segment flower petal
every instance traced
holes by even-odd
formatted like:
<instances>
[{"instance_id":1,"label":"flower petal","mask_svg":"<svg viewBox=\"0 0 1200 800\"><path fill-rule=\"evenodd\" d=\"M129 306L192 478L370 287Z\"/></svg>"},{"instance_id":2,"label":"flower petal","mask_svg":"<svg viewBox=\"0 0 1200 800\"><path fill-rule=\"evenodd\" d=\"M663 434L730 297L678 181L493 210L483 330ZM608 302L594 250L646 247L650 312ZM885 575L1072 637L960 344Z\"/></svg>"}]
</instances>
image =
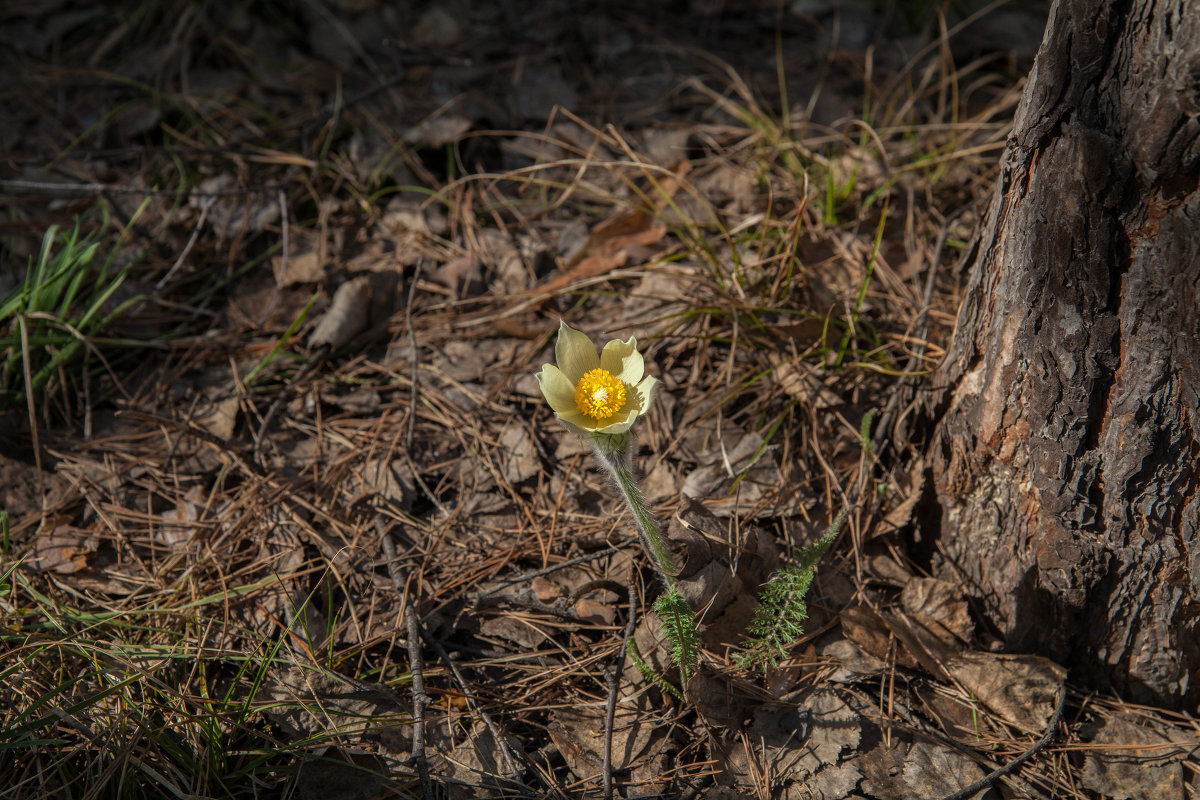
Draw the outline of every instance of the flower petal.
<instances>
[{"instance_id":1,"label":"flower petal","mask_svg":"<svg viewBox=\"0 0 1200 800\"><path fill-rule=\"evenodd\" d=\"M545 364L536 376L542 392L552 409L559 413L576 410L574 399L574 386L557 366Z\"/></svg>"},{"instance_id":2,"label":"flower petal","mask_svg":"<svg viewBox=\"0 0 1200 800\"><path fill-rule=\"evenodd\" d=\"M639 414L644 414L648 412L653 395L653 391L658 384L658 380L652 376L647 376L629 391L630 399L630 405L636 405Z\"/></svg>"},{"instance_id":3,"label":"flower petal","mask_svg":"<svg viewBox=\"0 0 1200 800\"><path fill-rule=\"evenodd\" d=\"M631 337L628 341L612 340L605 345L600 356L600 366L611 373L620 380L631 386L636 384L642 379L644 372L644 358L637 350L636 339Z\"/></svg>"},{"instance_id":4,"label":"flower petal","mask_svg":"<svg viewBox=\"0 0 1200 800\"><path fill-rule=\"evenodd\" d=\"M600 366L595 346L585 334L560 321L560 328L555 347L557 366L574 387L585 373Z\"/></svg>"},{"instance_id":5,"label":"flower petal","mask_svg":"<svg viewBox=\"0 0 1200 800\"><path fill-rule=\"evenodd\" d=\"M576 409L557 413L557 417L561 420L585 431L589 432L595 430L599 422L591 417L584 414Z\"/></svg>"},{"instance_id":6,"label":"flower petal","mask_svg":"<svg viewBox=\"0 0 1200 800\"><path fill-rule=\"evenodd\" d=\"M599 433L608 434L617 434L626 432L631 428L639 415L639 412L636 406L629 404L626 408L607 420L601 421L604 423L602 427L596 427L595 431Z\"/></svg>"}]
</instances>

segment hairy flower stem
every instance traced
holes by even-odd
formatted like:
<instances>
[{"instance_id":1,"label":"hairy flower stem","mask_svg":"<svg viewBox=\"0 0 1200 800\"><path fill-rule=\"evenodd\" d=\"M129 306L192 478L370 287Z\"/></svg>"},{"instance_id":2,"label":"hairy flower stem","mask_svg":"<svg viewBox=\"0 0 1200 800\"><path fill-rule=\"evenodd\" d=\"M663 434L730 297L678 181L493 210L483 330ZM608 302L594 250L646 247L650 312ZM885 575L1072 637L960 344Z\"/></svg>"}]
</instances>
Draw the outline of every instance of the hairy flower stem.
<instances>
[{"instance_id":1,"label":"hairy flower stem","mask_svg":"<svg viewBox=\"0 0 1200 800\"><path fill-rule=\"evenodd\" d=\"M675 584L675 569L670 552L653 516L633 476L631 468L633 445L633 436L629 433L615 435L596 434L592 438L594 449L598 460L614 479L633 515L642 545L662 578L665 587L669 589Z\"/></svg>"}]
</instances>

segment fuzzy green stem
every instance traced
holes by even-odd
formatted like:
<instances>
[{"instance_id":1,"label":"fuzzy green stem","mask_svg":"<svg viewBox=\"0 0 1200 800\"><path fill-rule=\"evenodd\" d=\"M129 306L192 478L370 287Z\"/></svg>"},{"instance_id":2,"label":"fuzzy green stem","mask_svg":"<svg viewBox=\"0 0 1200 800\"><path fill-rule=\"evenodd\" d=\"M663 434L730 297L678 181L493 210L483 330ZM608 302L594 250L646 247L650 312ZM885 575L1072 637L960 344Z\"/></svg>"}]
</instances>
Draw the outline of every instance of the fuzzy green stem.
<instances>
[{"instance_id":1,"label":"fuzzy green stem","mask_svg":"<svg viewBox=\"0 0 1200 800\"><path fill-rule=\"evenodd\" d=\"M651 558L668 588L675 584L675 569L670 552L653 516L648 507L629 466L632 459L632 434L627 434L613 436L598 434L592 439L598 461L605 467L614 479L633 515L643 548Z\"/></svg>"}]
</instances>

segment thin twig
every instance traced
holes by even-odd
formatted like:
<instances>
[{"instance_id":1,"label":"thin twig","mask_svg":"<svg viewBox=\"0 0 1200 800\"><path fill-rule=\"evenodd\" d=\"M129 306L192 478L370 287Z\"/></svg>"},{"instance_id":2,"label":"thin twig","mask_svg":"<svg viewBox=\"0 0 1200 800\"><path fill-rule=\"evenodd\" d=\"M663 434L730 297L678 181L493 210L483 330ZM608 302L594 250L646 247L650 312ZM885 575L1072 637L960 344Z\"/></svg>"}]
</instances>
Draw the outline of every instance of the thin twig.
<instances>
[{"instance_id":1,"label":"thin twig","mask_svg":"<svg viewBox=\"0 0 1200 800\"><path fill-rule=\"evenodd\" d=\"M413 318L413 306L415 294L421 271L421 263L419 260L414 269L409 289L406 307L406 321L411 352L410 401L410 410L406 430L406 449L411 455L413 447L414 431L419 396L418 375L418 365L419 361L415 328Z\"/></svg>"},{"instance_id":2,"label":"thin twig","mask_svg":"<svg viewBox=\"0 0 1200 800\"><path fill-rule=\"evenodd\" d=\"M412 679L413 714L414 722L411 759L417 771L421 783L423 800L434 800L425 751L425 708L428 702L424 686L420 628L415 609L415 595L407 591L407 576L398 565L395 545L390 535L383 531L381 538L388 570L398 594L403 598L405 607L405 622L410 672Z\"/></svg>"},{"instance_id":3,"label":"thin twig","mask_svg":"<svg viewBox=\"0 0 1200 800\"><path fill-rule=\"evenodd\" d=\"M1002 778L1014 772L1023 764L1050 744L1054 739L1065 708L1067 690L1065 684L1060 689L1056 708L1044 735L1040 740L1018 757L972 784L956 792L941 798L941 800L965 800L986 788L990 787Z\"/></svg>"},{"instance_id":4,"label":"thin twig","mask_svg":"<svg viewBox=\"0 0 1200 800\"><path fill-rule=\"evenodd\" d=\"M603 788L605 800L613 800L612 764L612 744L615 722L615 714L621 676L623 672L627 646L634 633L636 625L636 593L633 568L631 563L628 572L627 580L628 602L628 616L625 634L617 655L617 660L609 677L609 689L603 745Z\"/></svg>"},{"instance_id":5,"label":"thin twig","mask_svg":"<svg viewBox=\"0 0 1200 800\"><path fill-rule=\"evenodd\" d=\"M185 261L196 243L212 206L214 202L208 202L201 205L201 213L186 244L168 271L155 285L155 292L161 292Z\"/></svg>"}]
</instances>

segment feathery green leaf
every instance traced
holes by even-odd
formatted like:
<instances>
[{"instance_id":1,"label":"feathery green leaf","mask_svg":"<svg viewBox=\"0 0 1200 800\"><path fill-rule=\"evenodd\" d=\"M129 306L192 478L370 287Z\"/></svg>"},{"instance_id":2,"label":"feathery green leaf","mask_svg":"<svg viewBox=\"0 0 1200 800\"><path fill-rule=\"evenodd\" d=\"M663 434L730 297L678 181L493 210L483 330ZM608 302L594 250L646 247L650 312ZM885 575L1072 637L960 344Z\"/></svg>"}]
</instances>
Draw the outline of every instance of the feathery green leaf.
<instances>
[{"instance_id":1,"label":"feathery green leaf","mask_svg":"<svg viewBox=\"0 0 1200 800\"><path fill-rule=\"evenodd\" d=\"M782 568L764 587L760 594L759 603L748 629L750 636L743 644L744 650L734 658L736 663L744 669L759 668L765 673L787 656L788 649L803 633L807 612L806 597L815 574L817 563L836 538L848 511L844 507L822 537L801 552L797 565Z\"/></svg>"},{"instance_id":2,"label":"feathery green leaf","mask_svg":"<svg viewBox=\"0 0 1200 800\"><path fill-rule=\"evenodd\" d=\"M698 633L693 612L686 602L679 594L675 586L673 586L656 600L654 606L656 612L664 623L667 636L672 646L671 652L672 660L679 670L681 686L686 688L698 658Z\"/></svg>"},{"instance_id":3,"label":"feathery green leaf","mask_svg":"<svg viewBox=\"0 0 1200 800\"><path fill-rule=\"evenodd\" d=\"M626 643L626 654L634 665L647 681L657 686L677 699L682 700L682 692L643 660L634 641L631 637Z\"/></svg>"}]
</instances>

